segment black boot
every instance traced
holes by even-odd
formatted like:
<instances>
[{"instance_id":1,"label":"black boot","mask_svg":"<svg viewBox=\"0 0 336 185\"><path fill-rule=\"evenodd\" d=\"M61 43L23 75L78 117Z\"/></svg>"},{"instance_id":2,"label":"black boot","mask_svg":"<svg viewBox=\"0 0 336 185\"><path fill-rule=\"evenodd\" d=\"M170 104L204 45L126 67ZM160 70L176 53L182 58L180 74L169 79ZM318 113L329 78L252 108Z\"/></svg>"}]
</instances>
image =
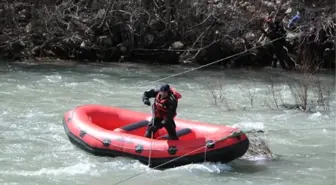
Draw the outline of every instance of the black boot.
<instances>
[{"instance_id":1,"label":"black boot","mask_svg":"<svg viewBox=\"0 0 336 185\"><path fill-rule=\"evenodd\" d=\"M158 129L154 126L149 126L146 131L144 137L151 138L152 138L152 134L153 136L154 134L157 130Z\"/></svg>"},{"instance_id":2,"label":"black boot","mask_svg":"<svg viewBox=\"0 0 336 185\"><path fill-rule=\"evenodd\" d=\"M144 137L151 138L151 134L152 135L150 130L148 128L145 133Z\"/></svg>"},{"instance_id":3,"label":"black boot","mask_svg":"<svg viewBox=\"0 0 336 185\"><path fill-rule=\"evenodd\" d=\"M174 122L170 122L172 123L166 125L165 127L167 132L169 136L168 139L171 140L179 140L176 133L176 127Z\"/></svg>"}]
</instances>

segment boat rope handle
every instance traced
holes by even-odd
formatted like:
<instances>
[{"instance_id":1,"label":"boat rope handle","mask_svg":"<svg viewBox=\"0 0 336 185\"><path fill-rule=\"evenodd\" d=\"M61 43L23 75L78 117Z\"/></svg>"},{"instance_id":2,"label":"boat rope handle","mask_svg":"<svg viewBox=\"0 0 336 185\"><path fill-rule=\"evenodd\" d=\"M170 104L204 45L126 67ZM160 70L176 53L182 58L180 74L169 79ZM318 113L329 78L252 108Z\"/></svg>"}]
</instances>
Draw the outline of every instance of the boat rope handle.
<instances>
[{"instance_id":1,"label":"boat rope handle","mask_svg":"<svg viewBox=\"0 0 336 185\"><path fill-rule=\"evenodd\" d=\"M294 129L290 129L272 130L269 131L273 131L286 131L286 132L294 130L295 131L305 130L318 129L329 129L329 130L333 129L335 130L336 128L334 127L315 127L317 128L312 128ZM246 134L251 133L265 133L264 131L260 130L250 129L252 130L244 131L240 131L241 132ZM113 141L110 145L123 148L124 149L131 150L135 148L131 147L125 147L124 144L122 146L113 144ZM85 133L90 136L94 139L100 142L103 142L103 140L98 138L95 136L89 133ZM234 136L229 135L229 136L224 137L218 140L217 142L227 139L229 137L238 137L236 136L238 135ZM194 148L198 146L188 146L186 147L180 147L180 149L185 149ZM200 147L204 147L203 143L202 145L197 145ZM237 133L237 130L236 133L232 133L234 134L238 134ZM161 149L162 151L166 149ZM239 130L238 132L239 134Z\"/></svg>"},{"instance_id":2,"label":"boat rope handle","mask_svg":"<svg viewBox=\"0 0 336 185\"><path fill-rule=\"evenodd\" d=\"M219 59L215 61L193 68L190 69L182 72L178 73L162 78L159 79L154 81L149 82L149 84L153 84L160 81L168 79L185 74L186 73L187 73L212 65L226 60L237 56L242 55L252 50L263 47L283 38L285 38L285 36L283 36L276 39L274 39L266 43L259 46L255 46L251 48L235 54L229 56L221 59ZM145 87L148 85L142 85L144 86L139 86L141 87Z\"/></svg>"}]
</instances>

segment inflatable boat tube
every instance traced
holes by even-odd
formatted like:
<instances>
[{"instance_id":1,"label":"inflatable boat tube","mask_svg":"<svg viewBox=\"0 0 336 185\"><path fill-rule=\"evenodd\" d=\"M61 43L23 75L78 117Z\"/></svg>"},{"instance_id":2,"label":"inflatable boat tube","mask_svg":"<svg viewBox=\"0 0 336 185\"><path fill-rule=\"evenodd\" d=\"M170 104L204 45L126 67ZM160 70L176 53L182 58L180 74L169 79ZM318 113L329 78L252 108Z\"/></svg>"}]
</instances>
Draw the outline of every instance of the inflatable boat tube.
<instances>
[{"instance_id":1,"label":"inflatable boat tube","mask_svg":"<svg viewBox=\"0 0 336 185\"><path fill-rule=\"evenodd\" d=\"M205 161L226 163L236 159L244 155L249 147L249 141L246 135L242 133L233 135L238 129L227 126L204 123L179 119L175 119L177 134L180 140L167 140L168 136L164 128L157 131L153 137L153 139L144 137L144 133L151 118L150 114L114 107L98 105L83 105L75 108L65 113L63 121L65 131L71 142L86 151L95 155L104 156L124 156L139 160L142 163L157 168L170 168L195 163L200 163Z\"/></svg>"}]
</instances>

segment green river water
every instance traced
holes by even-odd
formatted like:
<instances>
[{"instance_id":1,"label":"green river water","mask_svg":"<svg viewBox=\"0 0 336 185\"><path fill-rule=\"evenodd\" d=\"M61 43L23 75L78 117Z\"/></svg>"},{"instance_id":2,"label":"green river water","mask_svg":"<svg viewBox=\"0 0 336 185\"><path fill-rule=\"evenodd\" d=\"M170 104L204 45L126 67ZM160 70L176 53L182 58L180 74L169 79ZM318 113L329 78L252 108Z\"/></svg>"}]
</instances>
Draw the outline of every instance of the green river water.
<instances>
[{"instance_id":1,"label":"green river water","mask_svg":"<svg viewBox=\"0 0 336 185\"><path fill-rule=\"evenodd\" d=\"M252 72L242 70L206 71L195 71L163 81L174 86L183 96L179 104L177 117L219 124L233 125L248 129L262 129L266 132L267 142L275 157L271 160L257 155L247 155L228 164L215 164L211 163L193 164L163 171L151 169L134 160L121 157L113 158L93 156L73 146L69 141L62 125L63 114L76 106L89 103L117 106L149 113L150 109L141 102L141 94L158 83L153 84L149 82L189 69L185 67L163 67L129 64L111 64L107 65L83 65L63 67L39 66L12 66L10 72L5 66L1 66L0 75L0 129L1 133L0 152L0 185L112 185L118 181L140 172L145 173L120 184L125 185L141 184L148 185L240 185L244 184L259 185L331 185L335 183L335 83L333 75L320 75L324 85L332 90L330 96L325 98L330 104L328 110L317 109L313 112L305 112L294 109L270 109L266 104L271 101L267 86L271 75L276 82L275 87L277 92L281 91L285 100L292 104L291 94L286 85L290 80L287 76L291 74L269 69ZM215 106L209 83L221 83L223 89L222 93L227 99L230 110ZM253 97L252 107L250 100L248 90Z\"/></svg>"}]
</instances>

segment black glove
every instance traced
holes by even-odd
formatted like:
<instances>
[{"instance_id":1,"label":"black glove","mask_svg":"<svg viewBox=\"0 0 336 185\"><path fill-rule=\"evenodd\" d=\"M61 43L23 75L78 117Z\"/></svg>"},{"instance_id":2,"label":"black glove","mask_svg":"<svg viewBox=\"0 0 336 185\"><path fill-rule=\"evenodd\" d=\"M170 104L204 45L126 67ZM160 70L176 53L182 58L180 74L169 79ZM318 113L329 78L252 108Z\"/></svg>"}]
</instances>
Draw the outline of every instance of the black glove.
<instances>
[{"instance_id":1,"label":"black glove","mask_svg":"<svg viewBox=\"0 0 336 185\"><path fill-rule=\"evenodd\" d=\"M144 102L143 100L144 104L150 106L151 104L152 103L148 100L144 100Z\"/></svg>"}]
</instances>

